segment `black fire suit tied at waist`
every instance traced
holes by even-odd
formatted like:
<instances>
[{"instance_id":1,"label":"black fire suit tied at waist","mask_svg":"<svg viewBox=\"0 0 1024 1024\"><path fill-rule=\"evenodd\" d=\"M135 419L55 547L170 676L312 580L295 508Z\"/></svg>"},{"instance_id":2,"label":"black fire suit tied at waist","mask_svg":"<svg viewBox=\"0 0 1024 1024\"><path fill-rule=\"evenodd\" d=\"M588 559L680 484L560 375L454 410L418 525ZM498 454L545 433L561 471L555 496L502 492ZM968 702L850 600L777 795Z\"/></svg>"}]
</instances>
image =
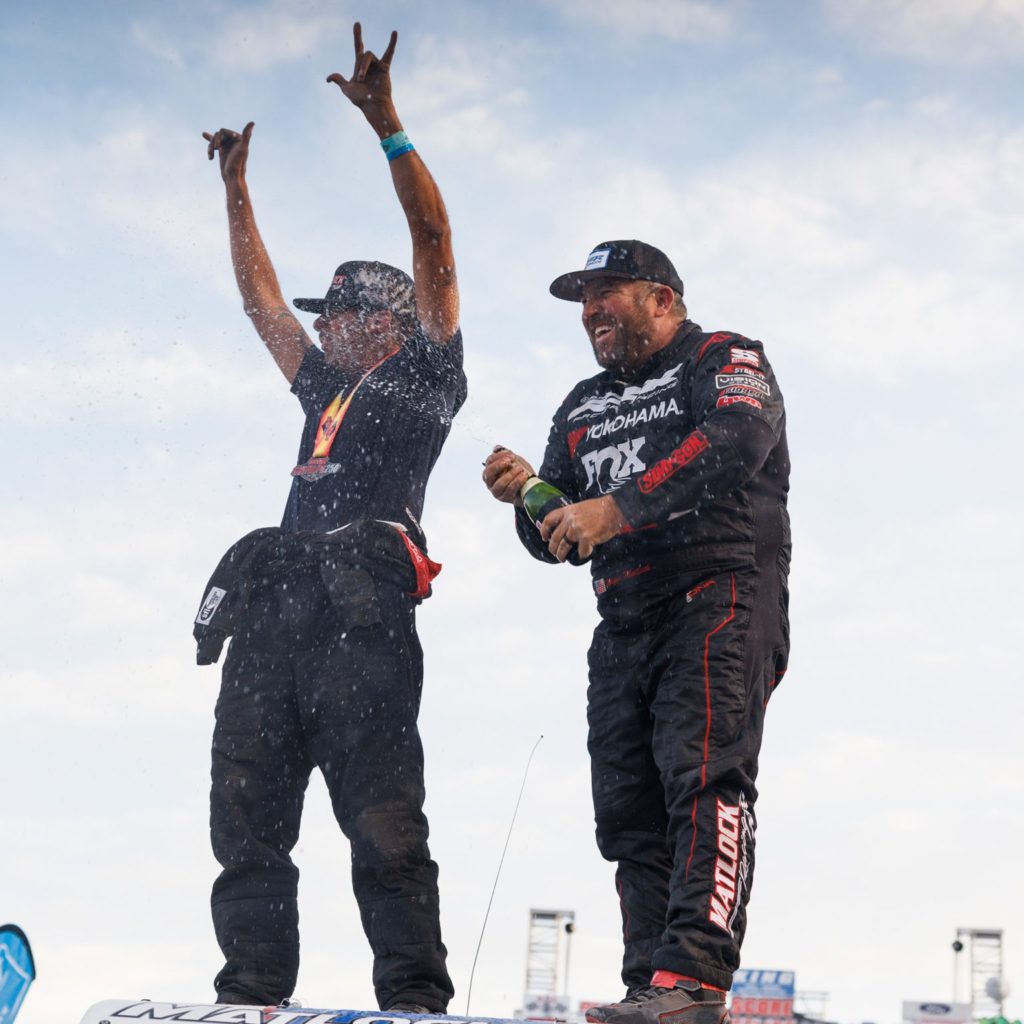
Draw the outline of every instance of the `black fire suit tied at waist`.
<instances>
[{"instance_id":1,"label":"black fire suit tied at waist","mask_svg":"<svg viewBox=\"0 0 1024 1024\"><path fill-rule=\"evenodd\" d=\"M424 562L431 578L441 567L429 562L395 526L376 520L360 520L329 534L287 531L275 526L255 529L234 543L222 557L206 585L192 632L197 644L197 665L213 664L219 659L225 640L233 634L246 613L255 587L303 570L317 573L335 609L349 626L371 625L379 619L375 598L375 583L390 584L416 599L430 595L429 581L424 578Z\"/></svg>"}]
</instances>

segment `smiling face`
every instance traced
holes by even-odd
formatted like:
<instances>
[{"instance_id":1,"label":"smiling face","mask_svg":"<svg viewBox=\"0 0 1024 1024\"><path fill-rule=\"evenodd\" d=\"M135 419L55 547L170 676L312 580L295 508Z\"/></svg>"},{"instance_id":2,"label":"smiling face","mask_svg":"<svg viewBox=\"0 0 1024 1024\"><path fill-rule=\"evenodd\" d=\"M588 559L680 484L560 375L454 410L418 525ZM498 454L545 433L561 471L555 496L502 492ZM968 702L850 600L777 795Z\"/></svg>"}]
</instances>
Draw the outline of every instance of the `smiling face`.
<instances>
[{"instance_id":1,"label":"smiling face","mask_svg":"<svg viewBox=\"0 0 1024 1024\"><path fill-rule=\"evenodd\" d=\"M648 282L605 277L589 280L583 287L582 322L589 338L597 361L602 367L618 370L634 369L647 359L659 346L654 341L656 332L655 313L657 306L656 293Z\"/></svg>"}]
</instances>

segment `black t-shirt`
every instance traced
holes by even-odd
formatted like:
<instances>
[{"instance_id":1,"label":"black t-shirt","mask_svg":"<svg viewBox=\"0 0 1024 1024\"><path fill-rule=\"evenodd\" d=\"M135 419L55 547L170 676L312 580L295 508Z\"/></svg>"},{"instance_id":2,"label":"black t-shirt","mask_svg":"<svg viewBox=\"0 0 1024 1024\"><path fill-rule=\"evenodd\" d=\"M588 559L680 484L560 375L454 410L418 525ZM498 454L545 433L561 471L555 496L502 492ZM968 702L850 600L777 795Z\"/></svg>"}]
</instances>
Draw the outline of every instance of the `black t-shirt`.
<instances>
[{"instance_id":1,"label":"black t-shirt","mask_svg":"<svg viewBox=\"0 0 1024 1024\"><path fill-rule=\"evenodd\" d=\"M378 519L401 523L420 547L425 545L420 522L427 480L467 393L461 331L457 331L447 345L436 345L421 330L407 339L399 351L379 365L360 384L361 373L347 373L328 364L320 348L310 347L290 388L302 405L306 420L299 449L298 466L306 464L313 453L320 421L325 409L340 392L352 397L328 455L326 472L294 476L282 521L284 530L329 532L357 519Z\"/></svg>"}]
</instances>

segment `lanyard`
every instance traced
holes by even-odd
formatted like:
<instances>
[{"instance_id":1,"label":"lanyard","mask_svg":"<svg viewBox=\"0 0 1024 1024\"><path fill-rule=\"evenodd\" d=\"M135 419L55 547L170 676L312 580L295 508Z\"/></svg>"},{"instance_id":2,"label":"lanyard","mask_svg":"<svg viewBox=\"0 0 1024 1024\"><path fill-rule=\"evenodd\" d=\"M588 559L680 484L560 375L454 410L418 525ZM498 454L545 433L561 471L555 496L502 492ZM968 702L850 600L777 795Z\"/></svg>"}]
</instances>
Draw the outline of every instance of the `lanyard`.
<instances>
[{"instance_id":1,"label":"lanyard","mask_svg":"<svg viewBox=\"0 0 1024 1024\"><path fill-rule=\"evenodd\" d=\"M358 389L376 369L398 352L400 348L395 348L386 354L364 373L348 393L342 388L325 409L320 419L311 457L306 463L298 465L291 471L291 475L316 480L335 472L341 467L336 463L332 464L328 462L328 457L343 420Z\"/></svg>"}]
</instances>

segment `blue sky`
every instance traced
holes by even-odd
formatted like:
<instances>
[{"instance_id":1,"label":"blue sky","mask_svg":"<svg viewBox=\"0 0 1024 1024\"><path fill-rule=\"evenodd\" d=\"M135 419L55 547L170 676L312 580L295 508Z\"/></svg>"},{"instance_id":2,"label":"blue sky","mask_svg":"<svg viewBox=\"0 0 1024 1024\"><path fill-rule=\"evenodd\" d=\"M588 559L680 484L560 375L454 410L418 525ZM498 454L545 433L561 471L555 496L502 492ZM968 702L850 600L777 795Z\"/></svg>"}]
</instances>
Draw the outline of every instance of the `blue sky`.
<instances>
[{"instance_id":1,"label":"blue sky","mask_svg":"<svg viewBox=\"0 0 1024 1024\"><path fill-rule=\"evenodd\" d=\"M698 3L687 0L377 3L367 11L350 2L139 3L6 3L1 18L0 256L5 287L0 442L9 480L2 524L5 839L0 850L0 912L31 935L41 975L18 1017L27 1024L65 1021L105 996L205 999L218 961L206 904L215 866L207 847L205 807L215 671L195 668L189 626L209 571L232 539L280 518L300 426L297 407L243 316L229 265L222 188L199 133L256 121L249 175L258 218L287 296L318 293L343 258L378 258L409 267L408 237L374 136L325 77L351 68L351 21L361 17L370 47L400 30L393 74L400 115L443 190L453 222L471 393L429 487L425 524L444 573L420 617L428 668L422 717L434 851L441 866L444 925L461 1011L484 908L528 752L542 733L474 982L473 1012L506 1015L520 1002L529 906L574 908L573 999L617 995L618 923L609 870L593 848L584 727L585 649L595 616L585 575L531 563L479 481L479 463L497 441L539 458L552 412L571 385L594 370L576 308L548 296L547 284L605 238L641 237L667 250L681 272L695 321L763 338L787 399L794 470L793 661L769 714L760 780L758 865L744 964L795 969L800 989L828 991L830 1018L896 1024L902 999L949 999L953 983L949 945L958 926L1004 927L1009 982L1024 986L1024 893L1019 874L1024 761L1015 733L1024 708L1015 639L1022 614L1019 452L1024 193L1024 4L1017 0L833 0ZM315 781L300 846L304 955L298 994L314 1004L371 1005L368 957L348 890L347 853Z\"/></svg>"}]
</instances>

